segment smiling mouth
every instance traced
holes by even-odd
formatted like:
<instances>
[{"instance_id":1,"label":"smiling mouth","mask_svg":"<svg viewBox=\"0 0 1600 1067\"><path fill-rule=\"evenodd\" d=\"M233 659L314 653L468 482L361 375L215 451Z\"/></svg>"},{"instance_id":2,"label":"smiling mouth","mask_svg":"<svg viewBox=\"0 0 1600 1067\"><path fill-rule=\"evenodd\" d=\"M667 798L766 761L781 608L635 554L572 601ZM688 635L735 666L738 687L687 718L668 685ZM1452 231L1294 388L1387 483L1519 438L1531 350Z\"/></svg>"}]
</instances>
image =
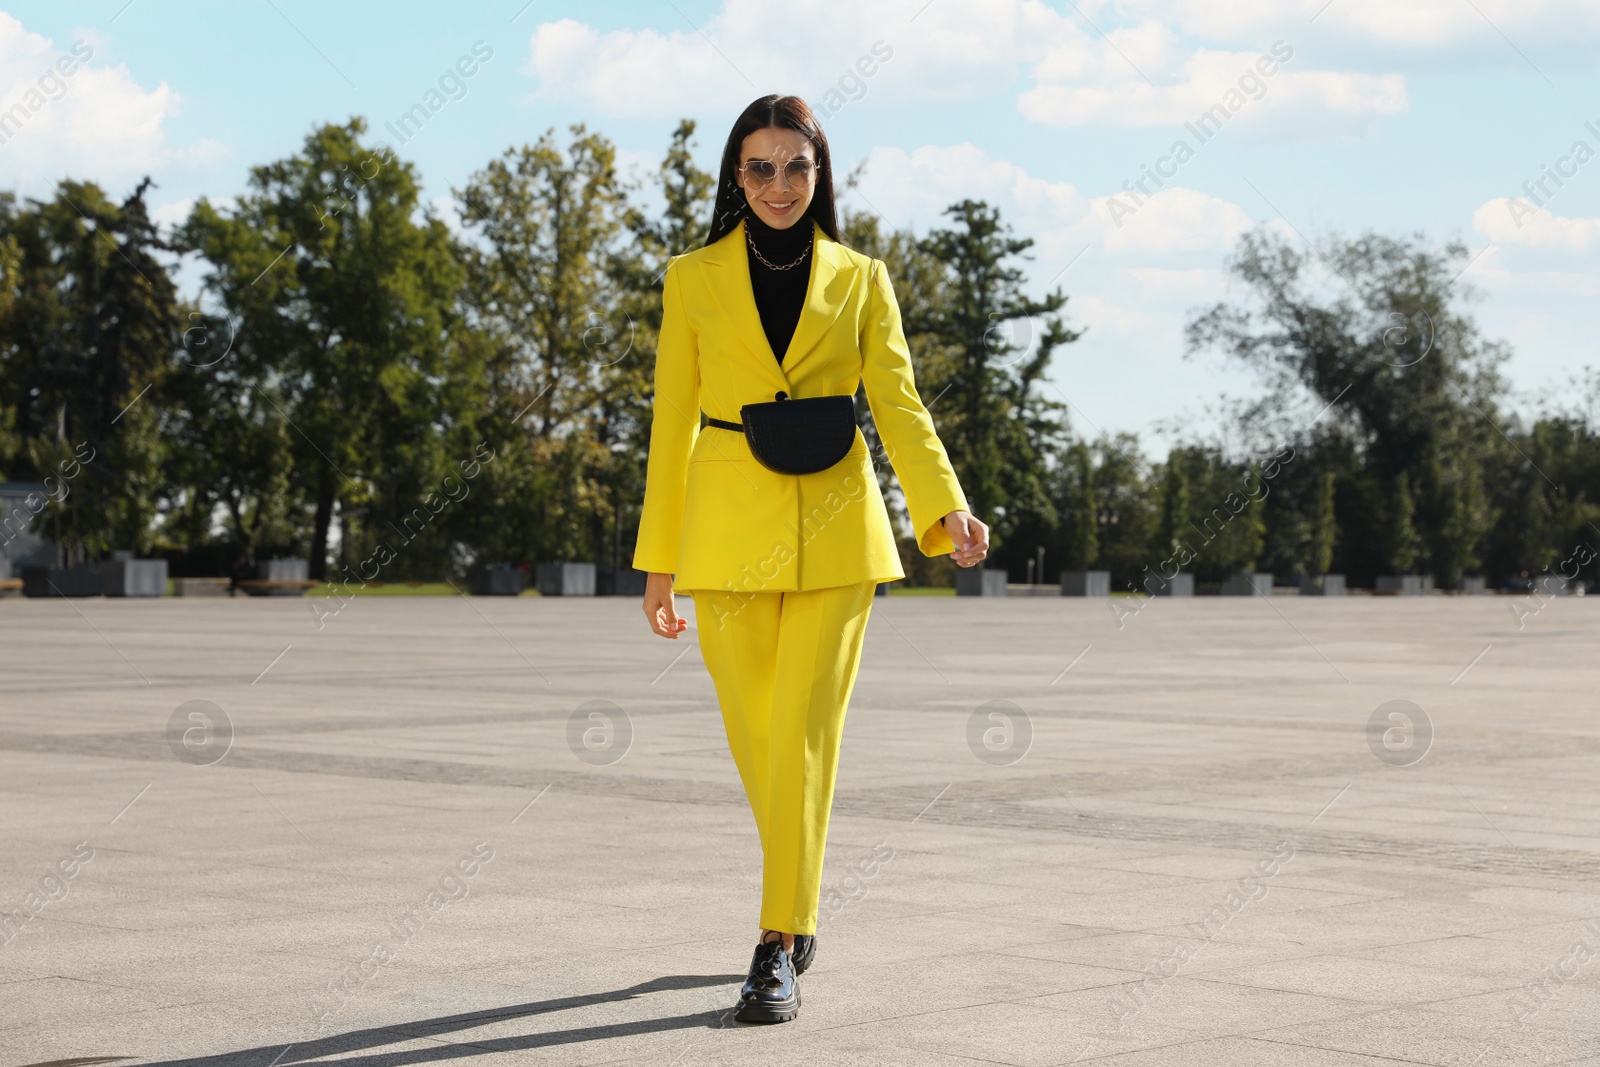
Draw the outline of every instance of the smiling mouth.
<instances>
[{"instance_id":1,"label":"smiling mouth","mask_svg":"<svg viewBox=\"0 0 1600 1067\"><path fill-rule=\"evenodd\" d=\"M782 202L776 202L768 201L767 206L772 210L781 212L789 209L796 202L793 200Z\"/></svg>"}]
</instances>

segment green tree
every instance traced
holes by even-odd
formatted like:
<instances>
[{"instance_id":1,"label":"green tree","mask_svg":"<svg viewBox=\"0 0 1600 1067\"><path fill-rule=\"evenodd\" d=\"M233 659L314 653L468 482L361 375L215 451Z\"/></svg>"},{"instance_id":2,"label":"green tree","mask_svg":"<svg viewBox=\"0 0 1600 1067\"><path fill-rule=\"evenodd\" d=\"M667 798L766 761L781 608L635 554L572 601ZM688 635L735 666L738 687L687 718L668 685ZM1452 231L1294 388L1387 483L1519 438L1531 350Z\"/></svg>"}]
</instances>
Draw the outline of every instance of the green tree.
<instances>
[{"instance_id":1,"label":"green tree","mask_svg":"<svg viewBox=\"0 0 1600 1067\"><path fill-rule=\"evenodd\" d=\"M205 257L207 290L237 326L233 349L241 384L278 411L294 435L292 477L296 490L311 506L310 566L314 578L326 576L330 530L341 502L365 503L365 524L346 525L344 544L389 537L385 525L416 513L417 497L437 486L457 456L469 456L483 387L471 347L460 342L456 309L462 279L447 227L435 217L419 217L419 182L414 169L385 146L363 145L366 122L357 116L344 125L325 125L309 133L299 154L252 168L248 191L228 210L201 199L182 230L183 245ZM416 567L419 555L443 551L436 526L418 550L404 549ZM257 487L270 484L274 472L262 471L252 480Z\"/></svg>"},{"instance_id":2,"label":"green tree","mask_svg":"<svg viewBox=\"0 0 1600 1067\"><path fill-rule=\"evenodd\" d=\"M1058 291L1039 301L1022 294L1023 271L1009 262L1032 245L1032 239L1010 237L996 210L980 201L964 200L946 209L957 225L934 231L917 243L919 251L941 266L937 289L902 310L907 335L925 334L946 351L945 358L934 363L929 381L919 381L919 390L938 398L948 391L950 401L939 408L938 427L974 513L992 526L991 538L998 546L1030 516L1051 515L1046 458L1066 433L1063 403L1035 394L1034 385L1043 379L1058 348L1079 338L1080 332L1068 329L1056 314L1068 299ZM1044 317L1044 329L1034 338L1034 317Z\"/></svg>"},{"instance_id":3,"label":"green tree","mask_svg":"<svg viewBox=\"0 0 1600 1067\"><path fill-rule=\"evenodd\" d=\"M662 316L662 292L669 258L705 244L716 178L694 165L691 149L696 123L684 118L675 130L655 179L665 207L659 216L650 216L636 206L627 208L624 218L634 246L614 258L610 274L618 292L619 310L633 330L634 344L612 370L603 403L607 408L600 417L612 443L609 476L604 481L612 532L612 566L618 569L629 567L643 498L650 429L654 357Z\"/></svg>"},{"instance_id":4,"label":"green tree","mask_svg":"<svg viewBox=\"0 0 1600 1067\"><path fill-rule=\"evenodd\" d=\"M1307 573L1314 578L1320 578L1329 573L1337 541L1337 518L1335 510L1335 487L1336 477L1333 471L1325 470L1317 473L1317 492Z\"/></svg>"},{"instance_id":5,"label":"green tree","mask_svg":"<svg viewBox=\"0 0 1600 1067\"><path fill-rule=\"evenodd\" d=\"M1415 510L1407 473L1401 472L1393 483L1393 491L1387 511L1384 544L1384 556L1391 574L1414 574L1422 543L1414 524Z\"/></svg>"},{"instance_id":6,"label":"green tree","mask_svg":"<svg viewBox=\"0 0 1600 1067\"><path fill-rule=\"evenodd\" d=\"M224 356L215 363L200 361L180 367L168 379L162 402L169 415L167 433L173 445L168 454L169 482L181 488L166 519L166 529L176 545L194 550L211 543L214 517L220 513L225 518L227 548L252 562L268 551L285 551L310 540L312 515L293 485L295 433L281 413L285 402L270 382L260 384L240 371L236 362ZM206 352L195 342L193 358L209 357L221 349ZM203 327L191 327L190 338L198 338Z\"/></svg>"},{"instance_id":7,"label":"green tree","mask_svg":"<svg viewBox=\"0 0 1600 1067\"><path fill-rule=\"evenodd\" d=\"M1439 583L1446 588L1454 588L1462 574L1479 569L1486 547L1486 534L1493 522L1493 513L1484 491L1484 465L1478 457L1466 454L1455 448L1445 449L1443 441L1436 437L1430 441L1421 469L1425 496L1434 503L1434 512L1427 525L1427 552Z\"/></svg>"},{"instance_id":8,"label":"green tree","mask_svg":"<svg viewBox=\"0 0 1600 1067\"><path fill-rule=\"evenodd\" d=\"M144 394L160 387L180 335L176 290L158 254L166 250L145 208L146 179L119 205L92 183L61 181L52 199L19 205L10 194L0 197L0 244L6 296L0 303L0 424L10 424L8 451L21 452L22 462L11 461L17 476L37 480L70 471L67 488L42 511L40 522L68 562L101 558L118 547L147 554L165 488L161 477L162 443L156 404Z\"/></svg>"},{"instance_id":9,"label":"green tree","mask_svg":"<svg viewBox=\"0 0 1600 1067\"><path fill-rule=\"evenodd\" d=\"M1260 561L1265 547L1267 505L1280 472L1254 463L1226 461L1217 450L1196 444L1180 445L1170 451L1163 480L1180 479L1187 487L1188 506L1181 512L1175 505L1168 513L1174 548L1156 553L1151 571L1170 558L1169 571L1173 567L1196 574L1197 583L1218 583L1242 569L1254 569Z\"/></svg>"},{"instance_id":10,"label":"green tree","mask_svg":"<svg viewBox=\"0 0 1600 1067\"><path fill-rule=\"evenodd\" d=\"M629 209L627 186L615 171L615 147L577 122L564 154L550 130L535 144L509 150L477 173L457 197L469 236L464 248L472 322L489 336L494 355L490 403L512 457L488 488L505 508L495 551L522 559L602 560L617 553L623 502L638 496L641 421L646 420L647 374L636 311L650 332L650 302L636 299L650 266L665 269L662 253L691 230L688 215L699 188L683 150L667 164L668 194L678 196L680 217L655 230ZM630 222L639 248L627 243Z\"/></svg>"},{"instance_id":11,"label":"green tree","mask_svg":"<svg viewBox=\"0 0 1600 1067\"><path fill-rule=\"evenodd\" d=\"M1251 307L1220 303L1193 318L1187 326L1187 355L1215 347L1259 370L1271 392L1257 411L1301 412L1308 397L1333 429L1355 443L1367 506L1346 512L1341 539L1348 545L1386 545L1389 559L1369 551L1358 561L1368 576L1404 558L1446 576L1477 559L1494 514L1472 487L1482 478L1481 466L1500 449L1495 399L1503 386L1497 368L1509 354L1504 345L1484 340L1460 304L1472 295L1459 279L1471 253L1459 240L1435 249L1420 237L1392 238L1368 232L1352 239L1330 237L1304 252L1266 229L1245 233L1228 267L1251 287L1256 299ZM1399 547L1398 509L1402 474L1418 544L1415 550ZM1274 428L1277 439L1303 443L1313 417L1283 414ZM1327 297L1316 267L1323 266L1343 284L1337 295Z\"/></svg>"},{"instance_id":12,"label":"green tree","mask_svg":"<svg viewBox=\"0 0 1600 1067\"><path fill-rule=\"evenodd\" d=\"M1570 578L1576 565L1586 581L1600 578L1600 435L1594 424L1600 408L1600 371L1590 370L1584 377L1576 377L1563 397L1569 408L1548 412L1523 431L1514 420L1506 428L1514 446L1492 455L1485 466L1481 492L1494 523L1483 560L1485 571L1497 580L1526 570L1535 576L1548 567L1560 569Z\"/></svg>"},{"instance_id":13,"label":"green tree","mask_svg":"<svg viewBox=\"0 0 1600 1067\"><path fill-rule=\"evenodd\" d=\"M1146 477L1144 462L1135 435L1124 433L1116 436L1102 435L1092 446L1096 544L1095 560L1099 568L1109 570L1119 586L1141 589L1146 567L1157 573L1166 553L1159 553L1160 501Z\"/></svg>"},{"instance_id":14,"label":"green tree","mask_svg":"<svg viewBox=\"0 0 1600 1067\"><path fill-rule=\"evenodd\" d=\"M1245 504L1230 530L1231 570L1255 570L1259 565L1265 542L1265 507L1266 495L1248 491L1248 486L1261 484L1263 480L1260 464L1250 464L1247 477L1240 479L1245 491L1241 494ZM1231 497L1240 492L1235 490Z\"/></svg>"},{"instance_id":15,"label":"green tree","mask_svg":"<svg viewBox=\"0 0 1600 1067\"><path fill-rule=\"evenodd\" d=\"M1170 452L1161 478L1161 513L1159 527L1159 543L1157 547L1164 559L1182 542L1186 535L1191 505L1190 498L1190 481L1184 465L1175 449Z\"/></svg>"},{"instance_id":16,"label":"green tree","mask_svg":"<svg viewBox=\"0 0 1600 1067\"><path fill-rule=\"evenodd\" d=\"M886 264L901 310L903 323L925 322L948 288L948 271L944 264L923 250L917 236L907 229L884 230L876 213L846 208L841 211L840 233L843 243ZM947 416L954 419L955 391L950 386L955 369L954 350L943 344L937 336L907 326L906 339L917 389L937 428L945 425ZM877 433L863 385L856 394L856 417L872 457L881 495L899 521L897 527L909 531L909 522L886 448ZM921 553L915 536L907 531L898 537L900 556L908 584L947 587L954 585L956 565L945 557L926 557ZM1056 534L1057 516L1049 512L1020 520L1003 543L992 532L990 563L1014 563L1013 553L1030 554L1041 538L1048 542ZM841 186L846 191L858 185L865 162L847 176Z\"/></svg>"},{"instance_id":17,"label":"green tree","mask_svg":"<svg viewBox=\"0 0 1600 1067\"><path fill-rule=\"evenodd\" d=\"M0 233L0 330L3 330L15 301L20 283L21 251L14 237L8 233ZM0 479L6 478L21 447L21 439L17 432L17 412L6 390L0 385ZM0 219L10 214L5 208L11 201L5 198L10 194L0 194Z\"/></svg>"},{"instance_id":18,"label":"green tree","mask_svg":"<svg viewBox=\"0 0 1600 1067\"><path fill-rule=\"evenodd\" d=\"M1079 442L1071 447L1066 472L1066 512L1067 520L1066 562L1068 570L1084 570L1093 566L1099 558L1099 513L1091 451L1086 444Z\"/></svg>"},{"instance_id":19,"label":"green tree","mask_svg":"<svg viewBox=\"0 0 1600 1067\"><path fill-rule=\"evenodd\" d=\"M702 246L708 233L708 219L716 177L695 165L691 151L696 124L692 119L681 119L673 134L657 175L664 206L661 216L651 217L637 207L628 208L625 215L627 227L633 234L641 252L657 274L664 276L668 258ZM660 292L661 278L655 278L656 293Z\"/></svg>"}]
</instances>

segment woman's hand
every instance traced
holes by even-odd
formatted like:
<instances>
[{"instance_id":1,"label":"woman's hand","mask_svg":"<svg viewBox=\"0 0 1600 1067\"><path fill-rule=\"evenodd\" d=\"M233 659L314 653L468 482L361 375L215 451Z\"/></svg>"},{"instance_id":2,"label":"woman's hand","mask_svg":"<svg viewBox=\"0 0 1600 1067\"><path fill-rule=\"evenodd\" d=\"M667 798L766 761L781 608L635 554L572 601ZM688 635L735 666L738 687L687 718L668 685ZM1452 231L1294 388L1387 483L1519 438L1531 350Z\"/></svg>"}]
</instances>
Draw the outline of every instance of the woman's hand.
<instances>
[{"instance_id":1,"label":"woman's hand","mask_svg":"<svg viewBox=\"0 0 1600 1067\"><path fill-rule=\"evenodd\" d=\"M672 585L673 575L653 572L647 575L643 609L653 631L659 636L674 639L687 628L687 621L676 614Z\"/></svg>"},{"instance_id":2,"label":"woman's hand","mask_svg":"<svg viewBox=\"0 0 1600 1067\"><path fill-rule=\"evenodd\" d=\"M949 555L959 566L974 567L986 557L989 546L989 527L975 518L970 512L958 510L950 512L942 519L944 527L958 548Z\"/></svg>"}]
</instances>

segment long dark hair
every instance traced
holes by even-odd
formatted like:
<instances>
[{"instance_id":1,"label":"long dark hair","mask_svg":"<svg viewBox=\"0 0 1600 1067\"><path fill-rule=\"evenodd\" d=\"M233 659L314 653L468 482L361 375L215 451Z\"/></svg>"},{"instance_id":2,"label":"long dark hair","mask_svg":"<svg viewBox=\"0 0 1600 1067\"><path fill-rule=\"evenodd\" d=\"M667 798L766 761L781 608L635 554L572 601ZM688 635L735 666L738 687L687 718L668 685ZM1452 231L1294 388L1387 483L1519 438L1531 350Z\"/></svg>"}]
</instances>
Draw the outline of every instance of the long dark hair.
<instances>
[{"instance_id":1,"label":"long dark hair","mask_svg":"<svg viewBox=\"0 0 1600 1067\"><path fill-rule=\"evenodd\" d=\"M804 216L815 221L830 238L839 242L837 215L835 206L830 154L826 137L808 104L799 96L771 94L757 99L747 106L735 122L724 148L713 217L705 245L712 244L733 230L751 210L746 196L735 180L744 139L754 131L770 127L788 128L803 134L811 141L818 163L816 187Z\"/></svg>"}]
</instances>

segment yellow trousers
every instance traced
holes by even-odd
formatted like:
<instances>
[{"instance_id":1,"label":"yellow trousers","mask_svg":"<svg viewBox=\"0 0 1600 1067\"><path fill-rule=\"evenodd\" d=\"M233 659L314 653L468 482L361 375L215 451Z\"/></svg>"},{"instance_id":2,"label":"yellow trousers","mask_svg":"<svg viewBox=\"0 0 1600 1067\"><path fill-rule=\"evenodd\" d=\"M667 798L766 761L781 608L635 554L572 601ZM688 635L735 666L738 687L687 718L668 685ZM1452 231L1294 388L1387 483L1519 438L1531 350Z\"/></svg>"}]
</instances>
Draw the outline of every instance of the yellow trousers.
<instances>
[{"instance_id":1,"label":"yellow trousers","mask_svg":"<svg viewBox=\"0 0 1600 1067\"><path fill-rule=\"evenodd\" d=\"M858 668L875 583L796 591L747 592L692 590L699 644L717 693L728 741L755 819L763 852L763 883L760 926L799 935L816 933L823 859L845 713Z\"/></svg>"}]
</instances>

